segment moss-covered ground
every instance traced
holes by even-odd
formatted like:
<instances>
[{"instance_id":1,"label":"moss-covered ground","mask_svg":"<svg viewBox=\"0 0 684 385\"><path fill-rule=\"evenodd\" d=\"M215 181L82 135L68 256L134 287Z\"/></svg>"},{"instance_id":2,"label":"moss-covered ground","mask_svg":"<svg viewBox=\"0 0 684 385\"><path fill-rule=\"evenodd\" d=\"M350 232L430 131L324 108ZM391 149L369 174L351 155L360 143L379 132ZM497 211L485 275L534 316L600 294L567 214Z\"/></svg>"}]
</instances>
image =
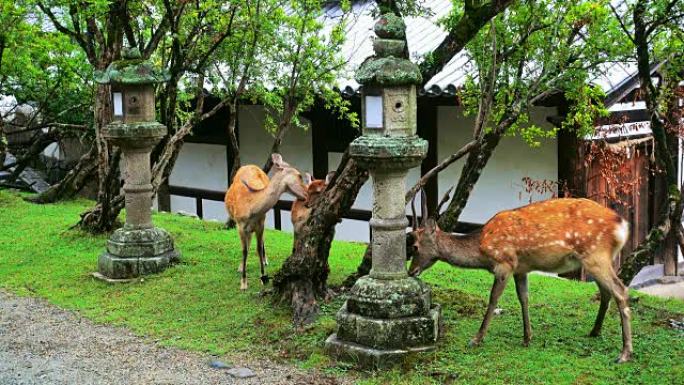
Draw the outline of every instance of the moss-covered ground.
<instances>
[{"instance_id":1,"label":"moss-covered ground","mask_svg":"<svg viewBox=\"0 0 684 385\"><path fill-rule=\"evenodd\" d=\"M664 300L632 292L632 301L635 360L621 366L613 363L620 350L621 338L618 316L613 303L607 316L602 337L587 338L598 307L595 285L535 275L530 276L530 310L534 337L530 348L523 347L520 311L512 283L499 302L504 313L494 318L487 338L482 347L468 348L466 343L479 327L492 279L487 272L457 270L439 263L421 277L433 287L434 301L442 304L445 330L436 352L410 358L401 368L374 373L356 372L343 364L334 362L323 353L323 341L335 328L334 315L344 299L339 298L322 306L322 314L315 324L300 333L292 329L287 309L274 306L268 296L261 296L257 258L252 253L248 265L250 289L240 292L237 268L241 248L235 230L225 230L221 224L168 214L155 214L154 219L157 225L171 231L184 262L158 275L134 283L110 285L96 280L89 274L95 269L97 257L104 247L106 235L94 236L70 228L91 201L78 200L51 205L35 205L24 202L16 192L0 191L0 287L20 295L41 297L61 307L75 310L96 322L125 326L140 335L159 340L162 344L227 356L246 355L284 361L303 368L315 368L342 376L352 375L363 384L684 384L684 333L668 327L668 319L684 319L684 303ZM331 285L337 285L356 268L365 246L357 243L334 242L330 255ZM266 247L271 263L268 270L275 272L291 250L291 234L269 230L266 236Z\"/></svg>"}]
</instances>

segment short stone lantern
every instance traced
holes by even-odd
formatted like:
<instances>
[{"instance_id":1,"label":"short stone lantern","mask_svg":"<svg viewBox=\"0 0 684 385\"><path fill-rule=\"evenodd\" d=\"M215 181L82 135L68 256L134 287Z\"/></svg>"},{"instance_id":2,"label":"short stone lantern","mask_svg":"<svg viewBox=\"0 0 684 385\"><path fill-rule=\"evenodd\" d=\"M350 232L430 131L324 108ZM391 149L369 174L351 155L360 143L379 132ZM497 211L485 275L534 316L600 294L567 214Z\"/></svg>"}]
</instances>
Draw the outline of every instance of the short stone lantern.
<instances>
[{"instance_id":1,"label":"short stone lantern","mask_svg":"<svg viewBox=\"0 0 684 385\"><path fill-rule=\"evenodd\" d=\"M350 144L350 154L358 162L369 169L373 182L373 211L370 223L372 230L372 267L368 276L361 277L351 289L348 299L337 315L338 330L326 340L326 350L338 358L355 361L361 367L380 368L400 362L406 354L433 350L439 334L440 307L431 303L431 289L420 280L408 276L406 266L406 228L408 224L405 209L405 181L408 170L419 165L426 155L428 143L416 135L416 86L422 83L419 67L405 57L405 26L402 19L392 14L383 14L373 28L377 36L374 42L375 56L363 63L356 73L356 79L362 86L362 120L363 134Z\"/></svg>"},{"instance_id":2,"label":"short stone lantern","mask_svg":"<svg viewBox=\"0 0 684 385\"><path fill-rule=\"evenodd\" d=\"M121 148L125 165L124 182L126 217L125 225L114 232L107 243L106 250L99 258L97 277L110 280L123 280L162 271L179 257L171 237L164 229L154 227L151 217L152 195L150 153L167 131L165 126L155 121L154 84L167 80L168 76L165 72L155 68L149 61L142 59L138 48L124 50L123 60L113 62L105 71L96 74L96 82L111 85L112 122L102 129L101 134L108 142Z\"/></svg>"}]
</instances>

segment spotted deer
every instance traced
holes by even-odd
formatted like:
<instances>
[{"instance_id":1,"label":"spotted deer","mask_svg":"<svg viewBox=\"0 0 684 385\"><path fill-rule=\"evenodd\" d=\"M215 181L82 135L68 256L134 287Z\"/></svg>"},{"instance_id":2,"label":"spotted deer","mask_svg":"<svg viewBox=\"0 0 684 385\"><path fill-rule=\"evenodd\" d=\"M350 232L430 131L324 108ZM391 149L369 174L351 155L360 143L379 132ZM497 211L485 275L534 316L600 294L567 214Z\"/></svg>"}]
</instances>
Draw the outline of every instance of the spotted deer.
<instances>
[{"instance_id":1,"label":"spotted deer","mask_svg":"<svg viewBox=\"0 0 684 385\"><path fill-rule=\"evenodd\" d=\"M276 205L281 195L286 192L290 192L299 200L306 200L307 196L306 187L299 171L283 161L280 154L272 154L273 167L275 171L271 179L258 166L248 165L241 167L234 176L233 181L225 194L225 205L230 216L236 223L242 247L242 260L237 272L242 273L240 289L245 291L248 287L246 276L246 262L253 233L256 233L257 245L257 252L260 258L261 280L262 284L266 284L269 278L265 273L265 267L268 263L265 251L263 234L266 213Z\"/></svg>"},{"instance_id":2,"label":"spotted deer","mask_svg":"<svg viewBox=\"0 0 684 385\"><path fill-rule=\"evenodd\" d=\"M619 310L622 328L623 346L617 363L630 361L633 352L627 289L615 273L612 262L627 240L629 231L628 223L612 210L586 199L561 198L544 201L497 213L479 230L467 235L458 235L441 231L433 218L425 219L420 228L414 230L413 256L409 270L410 276L416 276L440 260L454 266L489 270L495 277L487 309L479 330L469 344L478 345L484 339L498 300L511 276L515 279L516 293L522 309L523 333L523 345L528 346L532 335L528 312L528 291L527 274L534 270L547 272L564 273L582 267L596 280L600 293L600 305L594 325L589 335L593 337L599 336L611 296L616 300ZM427 211L423 205L423 219Z\"/></svg>"},{"instance_id":3,"label":"spotted deer","mask_svg":"<svg viewBox=\"0 0 684 385\"><path fill-rule=\"evenodd\" d=\"M326 189L334 173L333 171L327 175L325 179L312 179L311 175L307 173L305 175L304 180L307 187L307 198L305 201L299 200L295 200L292 205L291 212L291 218L295 234L299 234L303 226L310 214L311 209L311 205L317 201Z\"/></svg>"}]
</instances>

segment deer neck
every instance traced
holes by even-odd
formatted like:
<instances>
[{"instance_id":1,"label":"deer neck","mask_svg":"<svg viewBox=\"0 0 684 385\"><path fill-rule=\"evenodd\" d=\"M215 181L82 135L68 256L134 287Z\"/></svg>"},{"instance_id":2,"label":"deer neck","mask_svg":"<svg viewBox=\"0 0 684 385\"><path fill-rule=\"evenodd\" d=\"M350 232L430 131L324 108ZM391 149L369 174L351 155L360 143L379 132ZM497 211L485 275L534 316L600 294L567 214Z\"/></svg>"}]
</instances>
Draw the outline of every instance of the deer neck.
<instances>
[{"instance_id":1,"label":"deer neck","mask_svg":"<svg viewBox=\"0 0 684 385\"><path fill-rule=\"evenodd\" d=\"M252 213L259 214L264 214L276 205L280 197L285 191L287 187L283 181L283 173L275 173L266 188L258 192L259 193L259 197L252 208Z\"/></svg>"},{"instance_id":2,"label":"deer neck","mask_svg":"<svg viewBox=\"0 0 684 385\"><path fill-rule=\"evenodd\" d=\"M481 232L477 231L473 233L464 235L447 233L441 232L438 237L438 243L439 259L440 259L452 265L465 268L483 268L487 269L491 268L491 262L486 258L481 255L480 248L480 240Z\"/></svg>"}]
</instances>

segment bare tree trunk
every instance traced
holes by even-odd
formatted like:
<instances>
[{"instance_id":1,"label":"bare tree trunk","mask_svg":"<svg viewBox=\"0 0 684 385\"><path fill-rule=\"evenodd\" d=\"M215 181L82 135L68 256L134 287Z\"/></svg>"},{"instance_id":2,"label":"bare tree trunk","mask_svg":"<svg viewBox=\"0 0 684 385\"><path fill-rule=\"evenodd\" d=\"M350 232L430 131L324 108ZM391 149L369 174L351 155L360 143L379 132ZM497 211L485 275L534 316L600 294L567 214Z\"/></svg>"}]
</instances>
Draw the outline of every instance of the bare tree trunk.
<instances>
[{"instance_id":1,"label":"bare tree trunk","mask_svg":"<svg viewBox=\"0 0 684 385\"><path fill-rule=\"evenodd\" d=\"M670 233L680 225L682 216L682 193L677 181L676 167L668 141L668 135L663 118L660 114L658 100L658 91L651 78L651 61L649 49L650 32L646 21L647 5L645 1L641 0L636 3L633 16L634 24L634 42L636 47L638 74L642 93L649 115L655 146L655 154L658 164L662 170L667 184L667 204L663 205L663 210L660 214L658 222L649 232L646 238L621 265L620 278L627 284L645 266L650 264L654 254L661 246Z\"/></svg>"},{"instance_id":2,"label":"bare tree trunk","mask_svg":"<svg viewBox=\"0 0 684 385\"><path fill-rule=\"evenodd\" d=\"M236 133L238 114L238 107L237 103L234 102L227 104L229 111L228 124L226 129L226 133L228 137L228 149L231 153L232 157L232 166L229 175L228 186L232 183L233 177L241 166L241 161L239 144Z\"/></svg>"},{"instance_id":3,"label":"bare tree trunk","mask_svg":"<svg viewBox=\"0 0 684 385\"><path fill-rule=\"evenodd\" d=\"M327 293L327 279L329 272L328 259L330 246L334 235L335 226L346 211L350 209L361 187L368 178L368 172L359 166L346 155L338 170L337 176L332 182L321 198L313 205L311 213L300 235L295 238L293 252L284 263L281 269L276 275L274 281L275 297L277 301L289 304L293 310L293 321L296 326L301 326L313 322L319 310L317 299L325 298Z\"/></svg>"},{"instance_id":4,"label":"bare tree trunk","mask_svg":"<svg viewBox=\"0 0 684 385\"><path fill-rule=\"evenodd\" d=\"M78 224L79 227L93 233L109 232L119 225L118 220L118 215L124 207L124 199L121 190L120 170L121 150L115 147L110 162L110 166L105 176L105 179L101 186L106 191L100 192L104 200L96 203L94 207L80 214L81 218Z\"/></svg>"},{"instance_id":5,"label":"bare tree trunk","mask_svg":"<svg viewBox=\"0 0 684 385\"><path fill-rule=\"evenodd\" d=\"M267 157L267 159L262 169L264 172L268 173L273 165L272 161L271 154L279 152L284 138L290 127L291 122L294 115L295 110L295 106L289 102L286 103L285 112L280 121L274 139L270 152Z\"/></svg>"},{"instance_id":6,"label":"bare tree trunk","mask_svg":"<svg viewBox=\"0 0 684 385\"><path fill-rule=\"evenodd\" d=\"M110 231L116 226L118 216L122 207L113 204L113 200L120 194L120 177L119 162L121 154L119 149L115 149L110 158L110 151L107 141L101 135L102 130L109 122L112 112L110 92L110 86L106 84L98 84L95 99L94 121L96 134L95 143L97 151L98 192L96 206L82 213L78 225L81 229L93 233L98 233Z\"/></svg>"},{"instance_id":7,"label":"bare tree trunk","mask_svg":"<svg viewBox=\"0 0 684 385\"><path fill-rule=\"evenodd\" d=\"M234 102L228 104L229 110L229 116L227 128L228 144L229 146L227 150L231 152L232 158L232 166L229 173L228 186L232 184L233 177L241 166L241 161L239 145L236 133L237 120L238 116L238 105ZM227 229L235 228L236 224L232 218L228 218L226 225Z\"/></svg>"}]
</instances>

